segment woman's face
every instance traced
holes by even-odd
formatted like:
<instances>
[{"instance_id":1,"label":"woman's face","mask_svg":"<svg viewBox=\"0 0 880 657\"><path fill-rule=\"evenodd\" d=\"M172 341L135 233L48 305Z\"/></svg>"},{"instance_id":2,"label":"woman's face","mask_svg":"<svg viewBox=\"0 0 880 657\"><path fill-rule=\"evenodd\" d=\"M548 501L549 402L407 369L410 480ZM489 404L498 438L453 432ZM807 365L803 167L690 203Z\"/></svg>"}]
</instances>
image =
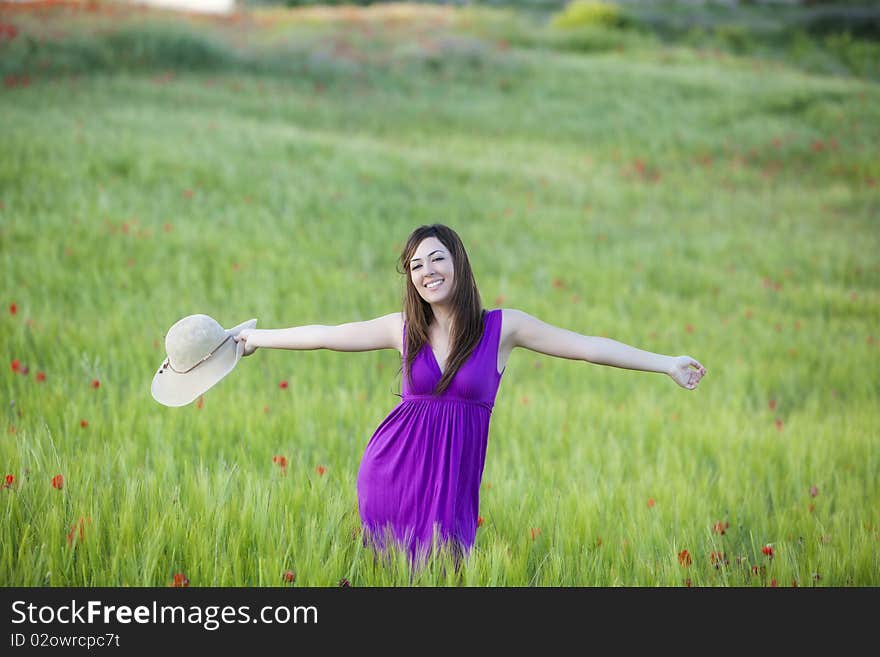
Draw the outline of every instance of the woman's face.
<instances>
[{"instance_id":1,"label":"woman's face","mask_svg":"<svg viewBox=\"0 0 880 657\"><path fill-rule=\"evenodd\" d=\"M415 287L423 299L431 304L442 304L450 299L454 282L454 268L450 253L439 239L435 237L428 237L420 243L411 257L409 265L411 279Z\"/></svg>"}]
</instances>

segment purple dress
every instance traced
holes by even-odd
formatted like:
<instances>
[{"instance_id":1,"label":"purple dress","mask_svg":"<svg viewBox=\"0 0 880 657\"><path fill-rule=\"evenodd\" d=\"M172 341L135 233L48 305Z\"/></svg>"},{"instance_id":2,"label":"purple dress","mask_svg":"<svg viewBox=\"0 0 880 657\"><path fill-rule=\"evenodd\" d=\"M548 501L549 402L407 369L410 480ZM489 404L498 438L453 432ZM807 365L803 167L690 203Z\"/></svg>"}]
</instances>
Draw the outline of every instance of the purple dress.
<instances>
[{"instance_id":1,"label":"purple dress","mask_svg":"<svg viewBox=\"0 0 880 657\"><path fill-rule=\"evenodd\" d=\"M401 401L377 428L366 447L357 480L359 511L364 527L364 538L381 548L388 531L412 556L428 554L436 528L440 539L468 552L474 543L479 509L479 492L486 454L490 416L502 374L496 370L502 317L501 308L484 313L483 334L469 357L462 365L442 395L430 395L442 374L429 342L425 344L412 365L413 385L403 376ZM404 349L406 342L406 325L403 330Z\"/></svg>"}]
</instances>

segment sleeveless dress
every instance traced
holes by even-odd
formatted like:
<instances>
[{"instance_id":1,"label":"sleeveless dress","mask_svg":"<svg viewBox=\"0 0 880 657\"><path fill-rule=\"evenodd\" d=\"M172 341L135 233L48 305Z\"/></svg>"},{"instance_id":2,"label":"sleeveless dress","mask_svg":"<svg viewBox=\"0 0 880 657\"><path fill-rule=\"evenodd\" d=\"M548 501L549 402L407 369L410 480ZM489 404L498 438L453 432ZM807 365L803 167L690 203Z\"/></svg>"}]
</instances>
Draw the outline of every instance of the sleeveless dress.
<instances>
[{"instance_id":1,"label":"sleeveless dress","mask_svg":"<svg viewBox=\"0 0 880 657\"><path fill-rule=\"evenodd\" d=\"M486 454L490 416L502 374L496 370L502 317L501 308L483 313L483 335L442 395L431 395L442 374L430 344L425 344L412 365L412 387L406 376L402 377L402 399L375 431L365 449L357 480L358 506L364 530L364 540L380 550L390 536L414 558L430 551L436 533L439 540L452 543L460 551L469 551L475 540L479 507L479 491ZM404 349L406 344L406 324L402 329Z\"/></svg>"}]
</instances>

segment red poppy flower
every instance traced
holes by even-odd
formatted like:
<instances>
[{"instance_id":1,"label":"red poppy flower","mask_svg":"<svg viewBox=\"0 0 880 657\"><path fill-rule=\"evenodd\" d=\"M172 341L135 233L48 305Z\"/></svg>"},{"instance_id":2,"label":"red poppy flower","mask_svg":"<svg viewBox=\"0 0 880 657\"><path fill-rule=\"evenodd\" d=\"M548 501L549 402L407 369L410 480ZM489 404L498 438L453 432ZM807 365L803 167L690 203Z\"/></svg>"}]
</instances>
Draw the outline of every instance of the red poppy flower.
<instances>
[{"instance_id":1,"label":"red poppy flower","mask_svg":"<svg viewBox=\"0 0 880 657\"><path fill-rule=\"evenodd\" d=\"M63 489L64 481L63 475L58 474L53 477L51 481L52 487L59 490Z\"/></svg>"},{"instance_id":2,"label":"red poppy flower","mask_svg":"<svg viewBox=\"0 0 880 657\"><path fill-rule=\"evenodd\" d=\"M533 541L541 534L541 530L542 529L533 527L530 531L531 537Z\"/></svg>"},{"instance_id":3,"label":"red poppy flower","mask_svg":"<svg viewBox=\"0 0 880 657\"><path fill-rule=\"evenodd\" d=\"M70 531L67 535L67 541L69 545L73 546L76 539L77 544L84 540L84 528L86 523L91 524L91 518L86 518L80 517L77 522L72 525Z\"/></svg>"},{"instance_id":4,"label":"red poppy flower","mask_svg":"<svg viewBox=\"0 0 880 657\"><path fill-rule=\"evenodd\" d=\"M678 554L678 559L681 565L686 566L686 567L690 566L692 562L692 558L687 549L682 549Z\"/></svg>"},{"instance_id":5,"label":"red poppy flower","mask_svg":"<svg viewBox=\"0 0 880 657\"><path fill-rule=\"evenodd\" d=\"M13 486L14 484L15 478L13 474L6 474L5 479L4 488L9 488Z\"/></svg>"},{"instance_id":6,"label":"red poppy flower","mask_svg":"<svg viewBox=\"0 0 880 657\"><path fill-rule=\"evenodd\" d=\"M288 570L282 574L284 575L282 576L284 581L290 583L294 582L295 578L295 574L292 570Z\"/></svg>"},{"instance_id":7,"label":"red poppy flower","mask_svg":"<svg viewBox=\"0 0 880 657\"><path fill-rule=\"evenodd\" d=\"M286 380L282 380L279 384L279 388L282 389L287 389L288 387L288 381Z\"/></svg>"},{"instance_id":8,"label":"red poppy flower","mask_svg":"<svg viewBox=\"0 0 880 657\"><path fill-rule=\"evenodd\" d=\"M97 379L93 379L91 383L91 387L94 389L96 389L100 387L100 381Z\"/></svg>"},{"instance_id":9,"label":"red poppy flower","mask_svg":"<svg viewBox=\"0 0 880 657\"><path fill-rule=\"evenodd\" d=\"M654 498L649 498L647 501L647 505L649 508L653 508L655 506L655 502Z\"/></svg>"},{"instance_id":10,"label":"red poppy flower","mask_svg":"<svg viewBox=\"0 0 880 657\"><path fill-rule=\"evenodd\" d=\"M9 310L10 314L15 315L17 312L17 306L15 303L11 303L9 307Z\"/></svg>"},{"instance_id":11,"label":"red poppy flower","mask_svg":"<svg viewBox=\"0 0 880 657\"><path fill-rule=\"evenodd\" d=\"M18 76L9 74L4 77L4 86L8 88L13 88L17 86L25 87L29 86L31 80L30 76L26 75Z\"/></svg>"},{"instance_id":12,"label":"red poppy flower","mask_svg":"<svg viewBox=\"0 0 880 657\"><path fill-rule=\"evenodd\" d=\"M814 485L813 484L810 488L810 493L811 497L816 497L819 493L818 488Z\"/></svg>"},{"instance_id":13,"label":"red poppy flower","mask_svg":"<svg viewBox=\"0 0 880 657\"><path fill-rule=\"evenodd\" d=\"M477 526L480 527L484 524L485 521L483 517L482 516L478 516L477 522Z\"/></svg>"},{"instance_id":14,"label":"red poppy flower","mask_svg":"<svg viewBox=\"0 0 880 657\"><path fill-rule=\"evenodd\" d=\"M729 559L725 556L723 552L719 551L714 551L710 553L710 562L716 569L720 569L723 566L729 565Z\"/></svg>"},{"instance_id":15,"label":"red poppy flower","mask_svg":"<svg viewBox=\"0 0 880 657\"><path fill-rule=\"evenodd\" d=\"M774 549L771 544L768 544L762 547L762 553L766 556L767 556L771 559L773 558L774 554Z\"/></svg>"},{"instance_id":16,"label":"red poppy flower","mask_svg":"<svg viewBox=\"0 0 880 657\"><path fill-rule=\"evenodd\" d=\"M88 427L88 421L84 419L81 419L80 424L81 428L85 428Z\"/></svg>"},{"instance_id":17,"label":"red poppy flower","mask_svg":"<svg viewBox=\"0 0 880 657\"><path fill-rule=\"evenodd\" d=\"M770 583L770 587L776 588L778 586L777 581L776 579L772 579Z\"/></svg>"},{"instance_id":18,"label":"red poppy flower","mask_svg":"<svg viewBox=\"0 0 880 657\"><path fill-rule=\"evenodd\" d=\"M44 382L46 378L46 376L44 372L40 371L38 371L36 375L36 378L37 382Z\"/></svg>"},{"instance_id":19,"label":"red poppy flower","mask_svg":"<svg viewBox=\"0 0 880 657\"><path fill-rule=\"evenodd\" d=\"M319 476L323 476L325 474L326 470L325 466L321 465L318 465L315 470L316 472Z\"/></svg>"},{"instance_id":20,"label":"red poppy flower","mask_svg":"<svg viewBox=\"0 0 880 657\"><path fill-rule=\"evenodd\" d=\"M776 400L774 399L770 399L769 402L769 406L770 410L775 410L776 406Z\"/></svg>"},{"instance_id":21,"label":"red poppy flower","mask_svg":"<svg viewBox=\"0 0 880 657\"><path fill-rule=\"evenodd\" d=\"M171 584L168 585L171 587L189 587L189 581L184 573L175 573L173 576L173 580Z\"/></svg>"},{"instance_id":22,"label":"red poppy flower","mask_svg":"<svg viewBox=\"0 0 880 657\"><path fill-rule=\"evenodd\" d=\"M21 364L19 360L15 359L11 361L11 368L13 372L19 372L21 368Z\"/></svg>"}]
</instances>

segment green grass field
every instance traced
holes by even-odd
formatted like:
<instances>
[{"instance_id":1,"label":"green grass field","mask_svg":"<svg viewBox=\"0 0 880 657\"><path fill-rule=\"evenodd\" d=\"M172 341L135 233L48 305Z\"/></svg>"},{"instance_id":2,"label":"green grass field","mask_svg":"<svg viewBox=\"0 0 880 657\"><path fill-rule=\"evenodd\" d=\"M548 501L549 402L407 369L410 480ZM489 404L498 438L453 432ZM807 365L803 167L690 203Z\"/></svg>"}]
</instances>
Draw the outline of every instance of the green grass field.
<instances>
[{"instance_id":1,"label":"green grass field","mask_svg":"<svg viewBox=\"0 0 880 657\"><path fill-rule=\"evenodd\" d=\"M880 586L880 449L878 437L880 94L876 81L811 74L781 63L640 41L591 53L497 42L463 27L460 12L380 18L348 22L332 14L312 23L276 9L272 22L247 24L248 42L210 51L195 63L162 59L171 40L142 37L144 59L117 66L88 56L87 37L62 35L27 51L27 30L52 30L52 24L6 16L21 31L0 45L7 77L0 91L0 264L3 276L4 411L0 471L10 482L0 492L0 584L7 586L165 586L180 572L195 586L334 586L344 577L354 586L408 585L411 579L403 557L383 567L361 545L355 483L359 461L372 432L399 399L398 353L258 350L197 404L170 410L150 398L149 382L165 356L163 334L179 317L206 312L228 327L255 316L261 329L365 320L400 309L404 284L394 265L407 234L422 223L446 222L464 238L486 308L516 307L557 326L666 354L695 356L709 371L695 392L685 391L667 377L514 351L493 411L476 546L458 577L440 556L411 581L416 585L605 586ZM141 33L137 27L115 51L110 34L90 43L121 53Z\"/></svg>"}]
</instances>

